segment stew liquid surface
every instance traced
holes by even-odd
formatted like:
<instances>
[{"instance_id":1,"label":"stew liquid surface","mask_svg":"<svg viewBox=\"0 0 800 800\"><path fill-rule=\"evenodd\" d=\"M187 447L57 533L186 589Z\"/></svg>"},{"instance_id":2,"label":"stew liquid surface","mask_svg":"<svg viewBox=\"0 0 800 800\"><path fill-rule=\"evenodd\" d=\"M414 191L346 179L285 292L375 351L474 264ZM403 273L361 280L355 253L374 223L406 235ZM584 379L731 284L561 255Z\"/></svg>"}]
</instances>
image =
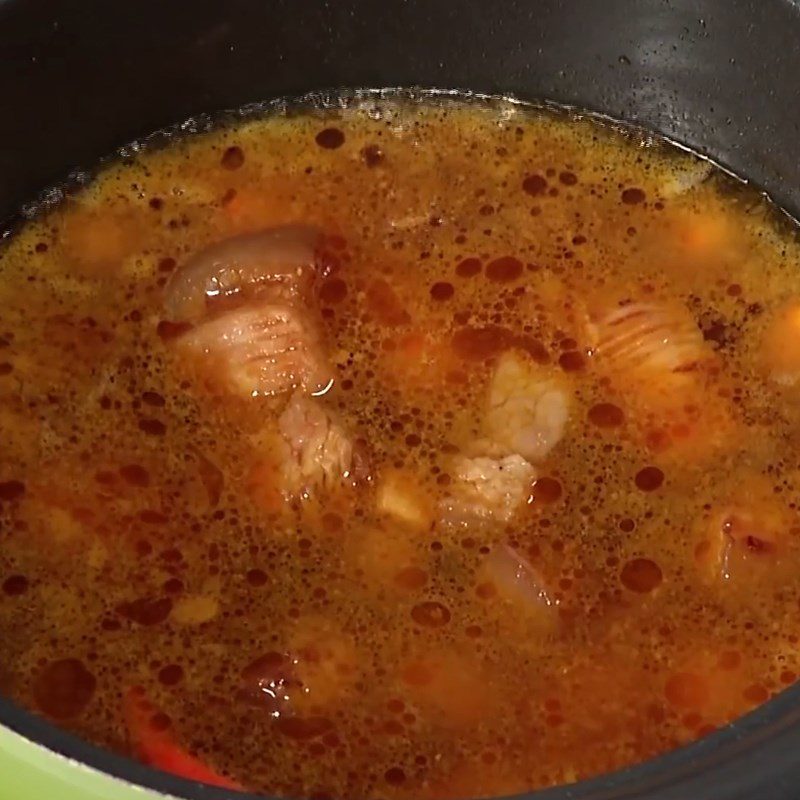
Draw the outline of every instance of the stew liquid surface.
<instances>
[{"instance_id":1,"label":"stew liquid surface","mask_svg":"<svg viewBox=\"0 0 800 800\"><path fill-rule=\"evenodd\" d=\"M25 224L0 254L0 692L89 740L185 777L272 795L320 798L460 798L504 795L581 779L631 764L707 735L792 684L800 670L800 255L794 229L757 194L686 151L587 119L500 103L412 102L371 99L342 108L247 119L112 163L89 185Z\"/></svg>"}]
</instances>

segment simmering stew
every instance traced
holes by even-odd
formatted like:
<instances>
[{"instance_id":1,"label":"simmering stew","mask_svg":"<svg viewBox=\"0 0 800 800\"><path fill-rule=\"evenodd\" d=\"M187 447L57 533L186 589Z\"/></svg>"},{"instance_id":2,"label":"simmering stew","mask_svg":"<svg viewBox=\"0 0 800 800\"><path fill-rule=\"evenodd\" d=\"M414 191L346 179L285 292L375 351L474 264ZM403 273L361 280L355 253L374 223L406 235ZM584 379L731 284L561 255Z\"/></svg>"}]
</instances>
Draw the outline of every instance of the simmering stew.
<instances>
[{"instance_id":1,"label":"simmering stew","mask_svg":"<svg viewBox=\"0 0 800 800\"><path fill-rule=\"evenodd\" d=\"M330 108L247 116L157 148L130 148L88 183L30 216L0 254L0 692L92 741L189 779L273 795L318 798L459 798L502 795L577 780L630 764L706 735L782 691L800 672L800 256L794 226L757 193L700 158L657 139L588 118L507 103L369 96Z\"/></svg>"}]
</instances>

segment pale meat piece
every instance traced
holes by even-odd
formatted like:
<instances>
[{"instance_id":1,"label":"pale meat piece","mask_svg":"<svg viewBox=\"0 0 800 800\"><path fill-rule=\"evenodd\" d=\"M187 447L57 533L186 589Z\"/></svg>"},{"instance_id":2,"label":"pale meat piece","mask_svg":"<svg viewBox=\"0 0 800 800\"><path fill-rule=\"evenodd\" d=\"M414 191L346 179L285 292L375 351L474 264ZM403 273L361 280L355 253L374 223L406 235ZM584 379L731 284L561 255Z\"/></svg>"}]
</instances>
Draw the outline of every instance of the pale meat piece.
<instances>
[{"instance_id":1,"label":"pale meat piece","mask_svg":"<svg viewBox=\"0 0 800 800\"><path fill-rule=\"evenodd\" d=\"M542 630L552 629L557 621L557 608L559 604L541 573L530 561L518 551L504 543L494 547L485 560L480 571L480 576L491 582L502 601L517 613L522 614L535 621Z\"/></svg>"},{"instance_id":2,"label":"pale meat piece","mask_svg":"<svg viewBox=\"0 0 800 800\"><path fill-rule=\"evenodd\" d=\"M773 381L787 387L796 386L800 380L800 301L794 299L774 312L762 338L761 357L765 370Z\"/></svg>"},{"instance_id":3,"label":"pale meat piece","mask_svg":"<svg viewBox=\"0 0 800 800\"><path fill-rule=\"evenodd\" d=\"M531 493L531 485L536 476L535 468L520 455L511 455L497 459L486 457L469 458L462 456L454 458L450 491L440 504L441 520L446 524L466 527L475 522L490 521L509 522L526 503Z\"/></svg>"},{"instance_id":4,"label":"pale meat piece","mask_svg":"<svg viewBox=\"0 0 800 800\"><path fill-rule=\"evenodd\" d=\"M329 488L348 480L356 480L353 472L354 454L352 441L342 426L324 406L317 400L295 393L278 420L279 431L287 447L282 469L286 489L290 494L307 493L318 487Z\"/></svg>"},{"instance_id":5,"label":"pale meat piece","mask_svg":"<svg viewBox=\"0 0 800 800\"><path fill-rule=\"evenodd\" d=\"M306 226L288 225L232 237L210 245L193 256L174 273L166 289L164 308L171 320L196 320L205 316L209 303L233 299L238 296L254 296L267 290L272 298L307 300L310 287L316 272L315 248L320 236L319 230Z\"/></svg>"},{"instance_id":6,"label":"pale meat piece","mask_svg":"<svg viewBox=\"0 0 800 800\"><path fill-rule=\"evenodd\" d=\"M721 451L735 448L744 434L734 405L728 398L730 390L722 385L730 379L720 367L722 362L687 307L678 301L659 302L602 303L590 313L585 333L593 351L593 367L610 382L611 388L628 409L637 434L650 450L683 465L708 459Z\"/></svg>"},{"instance_id":7,"label":"pale meat piece","mask_svg":"<svg viewBox=\"0 0 800 800\"><path fill-rule=\"evenodd\" d=\"M664 174L659 176L658 196L664 199L675 199L694 191L711 178L715 166L709 161L700 157L691 157L678 164L670 162L668 168L664 170Z\"/></svg>"},{"instance_id":8,"label":"pale meat piece","mask_svg":"<svg viewBox=\"0 0 800 800\"><path fill-rule=\"evenodd\" d=\"M703 338L702 333L686 308L676 305L662 305L646 303L630 303L602 313L589 327L589 337L593 342L597 357L605 369L631 376L651 377L657 374L663 379L684 374L711 360L713 355Z\"/></svg>"},{"instance_id":9,"label":"pale meat piece","mask_svg":"<svg viewBox=\"0 0 800 800\"><path fill-rule=\"evenodd\" d=\"M508 350L499 360L490 383L487 412L484 425L489 441L487 448L491 453L497 450L520 455L528 461L537 462L543 460L562 438L569 418L569 396L562 380L550 374L546 367L536 364L527 354Z\"/></svg>"},{"instance_id":10,"label":"pale meat piece","mask_svg":"<svg viewBox=\"0 0 800 800\"><path fill-rule=\"evenodd\" d=\"M796 546L790 532L793 524L792 513L774 493L770 481L759 475L752 475L748 480L731 488L731 502L713 509L711 514L698 521L699 538L694 555L702 577L706 582L724 586L755 585L758 581L774 582L777 586L787 571L792 569L791 562L787 557Z\"/></svg>"},{"instance_id":11,"label":"pale meat piece","mask_svg":"<svg viewBox=\"0 0 800 800\"><path fill-rule=\"evenodd\" d=\"M311 393L322 392L333 380L334 374L324 352L317 328L307 311L301 307L267 302L247 305L202 323L185 334L178 341L178 347L201 358L206 372L223 382L228 390L246 396L270 396L301 388Z\"/></svg>"},{"instance_id":12,"label":"pale meat piece","mask_svg":"<svg viewBox=\"0 0 800 800\"><path fill-rule=\"evenodd\" d=\"M248 396L270 396L301 388L312 394L330 387L334 377L320 340L319 321L312 305L311 289L317 270L316 247L321 235L315 228L295 225L266 229L257 233L236 236L214 244L197 253L176 271L166 288L164 306L170 321L190 329L176 340L176 346L198 359L207 377L232 393Z\"/></svg>"},{"instance_id":13,"label":"pale meat piece","mask_svg":"<svg viewBox=\"0 0 800 800\"><path fill-rule=\"evenodd\" d=\"M383 474L377 488L376 499L376 507L381 514L401 524L404 528L421 532L430 528L434 518L433 504L411 471L391 470Z\"/></svg>"}]
</instances>

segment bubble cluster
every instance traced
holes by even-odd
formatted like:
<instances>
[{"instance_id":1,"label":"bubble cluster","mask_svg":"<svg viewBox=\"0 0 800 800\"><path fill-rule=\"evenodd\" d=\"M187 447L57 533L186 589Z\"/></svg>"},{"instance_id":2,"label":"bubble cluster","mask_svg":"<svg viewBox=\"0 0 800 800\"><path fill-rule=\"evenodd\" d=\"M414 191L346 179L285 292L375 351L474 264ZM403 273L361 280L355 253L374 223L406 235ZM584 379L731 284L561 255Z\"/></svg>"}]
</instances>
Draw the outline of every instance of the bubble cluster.
<instances>
[{"instance_id":1,"label":"bubble cluster","mask_svg":"<svg viewBox=\"0 0 800 800\"><path fill-rule=\"evenodd\" d=\"M502 795L595 774L645 758L700 736L770 697L800 674L797 652L799 480L792 453L800 418L791 390L771 387L759 362L758 341L776 308L800 291L797 244L759 198L684 152L584 119L490 103L424 102L392 97L248 119L113 163L77 196L28 223L0 254L0 420L5 438L0 464L0 687L18 701L104 746L131 749L120 698L135 686L146 692L150 726L236 781L265 794L325 798ZM276 420L286 398L233 399L173 347L190 326L162 318L163 286L191 253L222 237L300 221L324 230L314 291L337 380L322 400L351 434L360 476L354 487L318 490L302 501L283 499ZM485 454L487 393L498 358L511 350L568 395L570 414L563 439L537 468L523 507L511 520L452 524L442 512L458 487L458 457ZM705 356L651 380L627 338L618 343L623 377L605 367L599 327L621 307L628 329L640 336L639 309L685 307ZM400 475L414 513L401 520L377 509L376 496L387 475ZM660 338L673 318L669 309L657 317Z\"/></svg>"}]
</instances>

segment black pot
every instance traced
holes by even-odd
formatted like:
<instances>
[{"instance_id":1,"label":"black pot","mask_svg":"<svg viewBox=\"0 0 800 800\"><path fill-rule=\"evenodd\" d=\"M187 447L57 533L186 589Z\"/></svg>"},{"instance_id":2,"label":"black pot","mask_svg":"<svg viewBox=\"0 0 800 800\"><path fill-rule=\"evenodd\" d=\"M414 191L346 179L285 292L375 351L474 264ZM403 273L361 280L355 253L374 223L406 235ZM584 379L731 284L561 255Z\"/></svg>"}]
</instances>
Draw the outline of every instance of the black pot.
<instances>
[{"instance_id":1,"label":"black pot","mask_svg":"<svg viewBox=\"0 0 800 800\"><path fill-rule=\"evenodd\" d=\"M103 0L1 0L0 9L0 219L9 216L76 167L87 167L129 140L197 114L320 89L392 86L458 88L535 100L552 100L600 112L659 131L753 180L791 213L800 212L800 9L794 0L455 0L144 0L126 5ZM641 765L587 782L528 795L537 800L782 800L800 799L800 687L796 687L730 726L697 743ZM91 747L0 698L0 729L127 781L174 797L213 800L243 796L164 775ZM9 776L0 775L1 798Z\"/></svg>"}]
</instances>

